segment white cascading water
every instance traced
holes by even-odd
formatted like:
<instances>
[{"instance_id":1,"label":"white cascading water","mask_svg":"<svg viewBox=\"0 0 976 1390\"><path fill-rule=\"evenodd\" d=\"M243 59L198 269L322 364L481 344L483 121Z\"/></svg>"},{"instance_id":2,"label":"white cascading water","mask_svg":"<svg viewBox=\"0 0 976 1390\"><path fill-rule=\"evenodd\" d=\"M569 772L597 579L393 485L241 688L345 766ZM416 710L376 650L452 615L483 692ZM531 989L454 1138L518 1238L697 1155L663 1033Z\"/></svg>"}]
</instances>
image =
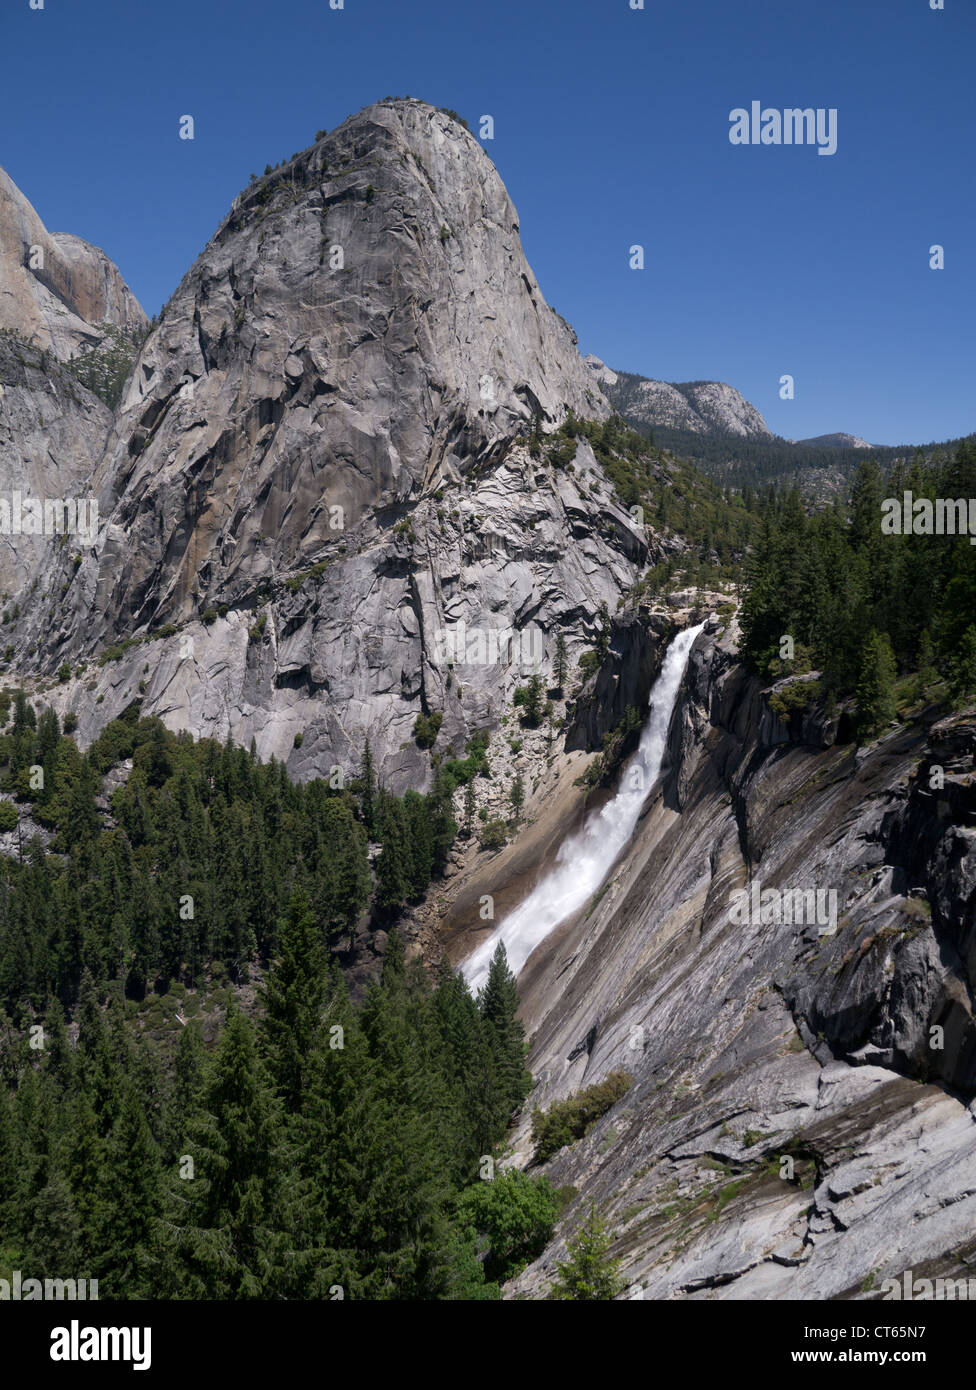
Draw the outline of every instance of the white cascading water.
<instances>
[{"instance_id":1,"label":"white cascading water","mask_svg":"<svg viewBox=\"0 0 976 1390\"><path fill-rule=\"evenodd\" d=\"M517 908L480 944L461 968L474 993L486 982L490 960L500 941L504 943L510 969L518 975L531 953L559 924L584 905L600 886L633 833L647 794L659 774L674 706L693 642L705 624L679 632L669 647L649 700L650 711L637 749L625 766L616 795L586 821L581 831L567 839L559 849L555 867Z\"/></svg>"}]
</instances>

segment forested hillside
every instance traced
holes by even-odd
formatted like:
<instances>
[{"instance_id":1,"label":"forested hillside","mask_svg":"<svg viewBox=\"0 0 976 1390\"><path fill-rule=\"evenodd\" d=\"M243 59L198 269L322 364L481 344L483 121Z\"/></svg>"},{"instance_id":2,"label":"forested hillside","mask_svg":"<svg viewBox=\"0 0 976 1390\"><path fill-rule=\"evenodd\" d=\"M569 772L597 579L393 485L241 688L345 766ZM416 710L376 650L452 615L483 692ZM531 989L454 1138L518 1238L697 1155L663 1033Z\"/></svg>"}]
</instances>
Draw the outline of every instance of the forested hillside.
<instances>
[{"instance_id":1,"label":"forested hillside","mask_svg":"<svg viewBox=\"0 0 976 1390\"><path fill-rule=\"evenodd\" d=\"M252 957L266 962L276 951L280 921L293 891L301 887L314 905L315 923L327 944L338 946L373 892L367 847L370 836L379 846L373 911L380 924L409 898L418 898L441 867L457 829L450 812L450 793L469 770L444 775L427 798L409 791L401 800L376 787L367 743L359 778L341 790L322 779L294 784L278 762L263 764L242 748L170 733L158 719L139 720L134 706L127 718L111 722L83 756L49 708L38 716L21 691L16 692L9 731L0 736L4 780L49 840L49 852L19 831L18 855L1 859L5 906L0 931L0 1004L44 1007L52 994L70 1008L86 966L97 980L124 982L126 992L138 994L176 978L193 987L215 967L239 983ZM1 826L10 831L17 819L11 802L0 804ZM109 802L102 797L102 778L119 769ZM10 716L9 692L0 711Z\"/></svg>"},{"instance_id":2,"label":"forested hillside","mask_svg":"<svg viewBox=\"0 0 976 1390\"><path fill-rule=\"evenodd\" d=\"M765 676L822 672L822 689L830 698L857 693L862 729L878 730L895 714L895 680L912 674L918 698L939 680L947 680L949 697L957 704L976 694L976 553L967 535L885 534L882 529L882 501L911 492L916 499L976 497L976 438L963 441L949 461L897 466L886 480L874 461L862 461L849 498L811 512L797 491L765 494L760 502L759 523L745 568L746 593L742 609L743 655ZM797 687L797 698L807 702L820 695L820 687ZM782 659L783 637L792 638L795 656Z\"/></svg>"},{"instance_id":3,"label":"forested hillside","mask_svg":"<svg viewBox=\"0 0 976 1390\"><path fill-rule=\"evenodd\" d=\"M395 799L374 786L367 753L355 790L291 784L280 765L263 765L243 750L171 735L157 720L115 721L83 756L49 709L39 715L18 691L10 731L2 736L4 782L39 829L29 843L5 847L0 912L0 1278L21 1265L40 1277L95 1278L103 1297L493 1298L498 1282L544 1245L563 1201L544 1181L512 1174L492 1186L480 1181L530 1085L514 980L500 948L478 1001L446 963L435 981L419 957L408 961L394 929L379 978L354 1006L333 952L369 899L379 922L389 925L398 898L422 893L454 833L442 793ZM131 770L107 801L101 794L104 775L130 758ZM19 821L14 800L1 801L8 838ZM374 881L366 849L371 832L381 844Z\"/></svg>"}]
</instances>

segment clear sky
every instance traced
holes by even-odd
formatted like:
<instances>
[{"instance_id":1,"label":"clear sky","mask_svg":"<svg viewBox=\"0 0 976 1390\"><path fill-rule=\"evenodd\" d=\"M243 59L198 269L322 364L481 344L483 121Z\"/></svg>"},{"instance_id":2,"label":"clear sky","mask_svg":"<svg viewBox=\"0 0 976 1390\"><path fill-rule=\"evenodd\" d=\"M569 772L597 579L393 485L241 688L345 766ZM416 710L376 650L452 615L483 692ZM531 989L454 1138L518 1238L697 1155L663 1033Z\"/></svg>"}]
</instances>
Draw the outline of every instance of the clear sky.
<instances>
[{"instance_id":1,"label":"clear sky","mask_svg":"<svg viewBox=\"0 0 976 1390\"><path fill-rule=\"evenodd\" d=\"M594 352L612 366L667 380L719 379L734 385L761 410L773 430L793 439L841 429L880 443L923 442L976 430L974 307L976 303L976 7L971 0L947 0L939 12L926 0L681 0L564 0L348 0L337 11L325 0L164 0L48 0L32 11L27 0L5 0L0 17L0 161L52 231L73 231L111 255L149 313L159 310L253 172L307 146L316 133L386 94L411 95L458 110L476 133L480 115L495 117L495 140L485 143L519 210L524 247L546 298L575 326L583 352ZM837 153L823 157L815 146L731 145L729 112L755 100L765 108L837 108ZM179 117L194 116L195 140L178 139ZM945 246L945 269L928 268L932 244ZM645 270L628 268L633 244L644 246ZM795 378L795 399L779 399L783 374Z\"/></svg>"}]
</instances>

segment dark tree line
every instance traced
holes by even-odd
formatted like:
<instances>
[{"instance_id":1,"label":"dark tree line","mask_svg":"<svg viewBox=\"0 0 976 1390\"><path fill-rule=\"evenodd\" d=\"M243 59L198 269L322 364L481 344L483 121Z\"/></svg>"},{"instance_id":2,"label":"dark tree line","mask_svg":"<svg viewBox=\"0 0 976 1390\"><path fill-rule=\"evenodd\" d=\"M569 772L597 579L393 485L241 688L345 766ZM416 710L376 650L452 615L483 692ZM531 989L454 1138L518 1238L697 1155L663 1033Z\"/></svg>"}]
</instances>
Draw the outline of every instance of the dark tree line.
<instances>
[{"instance_id":1,"label":"dark tree line","mask_svg":"<svg viewBox=\"0 0 976 1390\"><path fill-rule=\"evenodd\" d=\"M170 733L159 720L133 717L112 721L83 756L49 708L38 716L20 691L13 707L0 710L10 729L0 736L0 784L52 837L49 847L21 833L18 856L0 858L0 1006L44 1008L52 995L71 1008L85 968L100 985L119 979L136 996L173 978L198 985L218 963L236 981L245 977L249 963L265 961L275 952L280 921L296 886L308 893L317 929L331 946L340 945L372 896L385 924L441 872L457 829L450 812L451 783L442 778L431 795L396 797L377 787L367 744L359 776L341 790L320 779L293 785L280 762L261 763L251 750ZM132 769L108 797L103 791L105 774L131 758ZM375 893L368 852L369 840L379 841Z\"/></svg>"},{"instance_id":2,"label":"dark tree line","mask_svg":"<svg viewBox=\"0 0 976 1390\"><path fill-rule=\"evenodd\" d=\"M558 1204L546 1181L505 1183L487 1204L481 1194L484 1159L497 1147L530 1085L513 978L500 948L478 1001L446 965L433 986L419 960L408 962L394 932L380 978L355 1008L326 949L310 899L301 888L292 895L254 1019L232 1003L210 1054L195 1023L187 1024L168 1060L158 1044L127 1022L118 988L99 989L86 969L81 982L72 1046L60 1002L50 1001L40 1045L0 1019L0 1274L17 1267L33 1278L96 1278L101 1298L483 1299L499 1296L482 1262L488 1240L488 1269L508 1270L513 1247L529 1259L550 1235Z\"/></svg>"},{"instance_id":3,"label":"dark tree line","mask_svg":"<svg viewBox=\"0 0 976 1390\"><path fill-rule=\"evenodd\" d=\"M825 690L839 696L861 691L862 700L878 707L868 723L876 726L893 707L890 689L898 676L917 675L919 693L940 678L946 680L949 698L957 704L976 695L976 552L967 535L886 534L882 527L883 501L911 492L914 499L976 499L976 439L963 440L952 459L898 465L886 479L874 462L862 463L846 501L809 513L797 492L768 493L761 499L758 529L744 570L748 588L741 615L745 656L763 675L781 676L796 671L819 669ZM797 649L795 662L780 661L782 636L791 635Z\"/></svg>"}]
</instances>

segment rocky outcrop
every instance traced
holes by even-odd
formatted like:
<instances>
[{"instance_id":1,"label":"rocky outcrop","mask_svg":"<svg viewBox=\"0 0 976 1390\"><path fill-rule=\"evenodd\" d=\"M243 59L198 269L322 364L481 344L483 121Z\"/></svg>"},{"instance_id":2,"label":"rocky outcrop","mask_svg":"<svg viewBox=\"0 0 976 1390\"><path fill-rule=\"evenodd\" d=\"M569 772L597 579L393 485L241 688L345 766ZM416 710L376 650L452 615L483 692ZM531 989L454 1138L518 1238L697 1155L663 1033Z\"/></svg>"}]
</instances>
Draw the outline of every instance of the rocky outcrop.
<instances>
[{"instance_id":1,"label":"rocky outcrop","mask_svg":"<svg viewBox=\"0 0 976 1390\"><path fill-rule=\"evenodd\" d=\"M12 610L34 608L36 629L44 629L74 574L77 556L89 547L87 499L83 526L73 537L64 535L72 523L59 504L88 498L87 488L111 426L111 412L59 364L101 344L108 324L130 335L144 332L146 317L111 261L99 250L73 235L49 235L33 208L4 172L0 169L0 590ZM32 498L42 510L40 532L34 533L28 520L18 529L18 494L22 504ZM43 505L52 507L46 534ZM46 604L37 601L36 590L42 583ZM10 643L23 656L19 640Z\"/></svg>"},{"instance_id":2,"label":"rocky outcrop","mask_svg":"<svg viewBox=\"0 0 976 1390\"><path fill-rule=\"evenodd\" d=\"M847 449L872 449L873 445L859 437L842 432L835 432L801 440L796 442L802 445L818 447L833 447Z\"/></svg>"},{"instance_id":3,"label":"rocky outcrop","mask_svg":"<svg viewBox=\"0 0 976 1390\"><path fill-rule=\"evenodd\" d=\"M969 830L973 742L972 719L903 727L866 749L761 739L763 690L737 663L729 635L700 637L692 655L662 777L631 846L597 903L541 944L520 978L537 1086L515 1140L515 1162L531 1161L528 1113L622 1069L634 1077L632 1088L584 1139L557 1154L545 1168L555 1183L576 1185L580 1196L560 1230L572 1231L592 1200L608 1213L632 1298L864 1298L907 1268L950 1275L971 1257L976 1208L972 990L973 874ZM836 892L835 926L785 909L783 892L797 888ZM560 1238L512 1285L512 1295L542 1296L566 1246ZM775 890L754 914L734 893ZM943 770L944 787L930 791L933 767Z\"/></svg>"},{"instance_id":4,"label":"rocky outcrop","mask_svg":"<svg viewBox=\"0 0 976 1390\"><path fill-rule=\"evenodd\" d=\"M76 710L82 741L134 699L173 726L237 740L284 759L297 777L357 765L366 735L391 786L422 785L431 765L411 736L418 714L443 713L437 749L462 749L471 730L498 722L538 643L543 673L551 674L558 632L566 638L571 668L638 577L654 542L618 505L589 444L581 440L572 472L550 468L529 435L553 430L568 414L604 419L609 409L577 352L573 331L546 304L521 249L517 214L492 163L472 136L451 117L419 102L396 100L370 107L243 194L170 301L135 365L93 483L106 524L97 548L69 572L60 558L44 583L66 597L56 613L19 630L41 673L89 662L85 676L51 693L59 705ZM119 659L98 667L93 659L109 650ZM448 655L444 635L465 649Z\"/></svg>"},{"instance_id":5,"label":"rocky outcrop","mask_svg":"<svg viewBox=\"0 0 976 1390\"><path fill-rule=\"evenodd\" d=\"M677 626L670 618L660 614L629 613L613 626L607 642L607 653L598 670L585 684L568 715L564 747L566 752L578 750L590 751L601 748L605 737L619 726L630 709L643 713L646 709L650 690L659 672L664 651Z\"/></svg>"},{"instance_id":6,"label":"rocky outcrop","mask_svg":"<svg viewBox=\"0 0 976 1390\"><path fill-rule=\"evenodd\" d=\"M95 540L90 526L86 489L94 459L100 453L111 425L111 412L43 350L0 332L0 593L10 600L10 611L19 603L26 623L29 606L35 605L37 626L41 627L40 612L46 621L60 604L60 591L51 589L42 608L31 585L60 568L69 583L78 556ZM16 494L22 510L26 501L84 503L84 533L65 534L69 513L51 509L50 523L63 529L58 533L16 530Z\"/></svg>"},{"instance_id":7,"label":"rocky outcrop","mask_svg":"<svg viewBox=\"0 0 976 1390\"><path fill-rule=\"evenodd\" d=\"M699 434L716 434L749 439L774 439L759 412L734 388L724 383L712 382L672 383L653 380L631 373L613 371L592 354L585 359L595 380L616 409L636 426L684 431Z\"/></svg>"},{"instance_id":8,"label":"rocky outcrop","mask_svg":"<svg viewBox=\"0 0 976 1390\"><path fill-rule=\"evenodd\" d=\"M116 268L104 252L72 234L49 234L32 206L8 176L0 168L0 326L64 361L98 344L103 336L97 325L110 324L128 333L141 334L147 325L146 316Z\"/></svg>"}]
</instances>

